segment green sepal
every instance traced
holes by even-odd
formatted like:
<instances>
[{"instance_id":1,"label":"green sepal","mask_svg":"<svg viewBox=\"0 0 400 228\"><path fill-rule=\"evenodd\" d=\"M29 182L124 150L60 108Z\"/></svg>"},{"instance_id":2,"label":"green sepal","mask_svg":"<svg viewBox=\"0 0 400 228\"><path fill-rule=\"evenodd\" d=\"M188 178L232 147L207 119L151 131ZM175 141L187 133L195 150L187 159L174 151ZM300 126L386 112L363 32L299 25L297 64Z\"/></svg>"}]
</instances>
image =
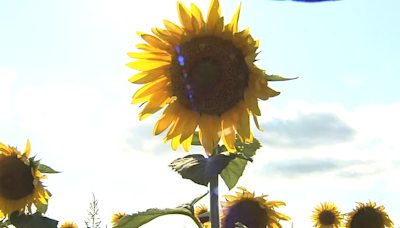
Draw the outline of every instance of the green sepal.
<instances>
[{"instance_id":1,"label":"green sepal","mask_svg":"<svg viewBox=\"0 0 400 228\"><path fill-rule=\"evenodd\" d=\"M173 161L169 166L173 170L177 172L185 179L189 179L196 183L200 185L207 186L211 178L221 173L226 166L232 161L236 158L242 159L247 161L252 159L250 159L242 153L237 153L221 152L223 153L215 154L208 158L207 158L200 154L188 155L182 158L179 158Z\"/></svg>"},{"instance_id":2,"label":"green sepal","mask_svg":"<svg viewBox=\"0 0 400 228\"><path fill-rule=\"evenodd\" d=\"M39 163L36 167L41 173L59 173L61 172L57 171L46 165L42 164Z\"/></svg>"},{"instance_id":3,"label":"green sepal","mask_svg":"<svg viewBox=\"0 0 400 228\"><path fill-rule=\"evenodd\" d=\"M202 145L199 137L199 132L197 131L195 131L193 135L193 136L192 140L191 145L200 146Z\"/></svg>"},{"instance_id":4,"label":"green sepal","mask_svg":"<svg viewBox=\"0 0 400 228\"><path fill-rule=\"evenodd\" d=\"M22 214L18 217L19 212L17 211L18 212L13 212L10 216L10 223L19 228L57 228L58 222L58 221L42 216L42 212L36 212L36 213L32 215L28 215Z\"/></svg>"},{"instance_id":5,"label":"green sepal","mask_svg":"<svg viewBox=\"0 0 400 228\"><path fill-rule=\"evenodd\" d=\"M236 153L241 153L248 159L244 159L241 157L234 158L222 171L220 175L224 181L227 186L229 190L233 189L239 180L241 176L242 176L248 161L252 161L252 157L256 154L256 150L260 148L261 146L260 142L256 139L254 138L252 143L242 143L240 139L237 136L235 143L236 150L239 151Z\"/></svg>"},{"instance_id":6,"label":"green sepal","mask_svg":"<svg viewBox=\"0 0 400 228\"><path fill-rule=\"evenodd\" d=\"M299 77L293 78L286 78L279 75L270 74L272 75L265 74L267 73L263 70L262 72L264 77L268 80L266 81L285 81L297 79Z\"/></svg>"},{"instance_id":7,"label":"green sepal","mask_svg":"<svg viewBox=\"0 0 400 228\"><path fill-rule=\"evenodd\" d=\"M122 218L118 221L118 225L114 228L137 228L161 216L167 215L178 214L185 215L191 217L192 217L191 211L186 208L168 208L166 209L148 209L147 211L143 212L139 212L131 215L127 215Z\"/></svg>"}]
</instances>

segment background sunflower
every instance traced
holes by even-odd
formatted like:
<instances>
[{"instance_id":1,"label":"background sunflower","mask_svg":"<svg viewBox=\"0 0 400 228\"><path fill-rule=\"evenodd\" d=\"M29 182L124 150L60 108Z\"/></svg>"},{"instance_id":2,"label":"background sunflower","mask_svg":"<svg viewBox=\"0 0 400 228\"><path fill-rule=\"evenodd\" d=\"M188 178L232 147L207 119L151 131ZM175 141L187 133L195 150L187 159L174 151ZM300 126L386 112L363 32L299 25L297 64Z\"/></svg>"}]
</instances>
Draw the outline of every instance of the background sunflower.
<instances>
[{"instance_id":1,"label":"background sunflower","mask_svg":"<svg viewBox=\"0 0 400 228\"><path fill-rule=\"evenodd\" d=\"M239 190L244 191L241 193L236 192L236 196L223 196L228 202L221 202L222 208L221 218L221 222L222 228L235 228L235 223L239 222L248 227L253 227L262 228L266 227L271 228L283 228L279 222L281 220L290 221L290 217L289 217L274 210L280 206L285 206L285 203L280 201L270 201L263 199L269 195L263 195L256 197L254 193L250 193L246 188L242 187L238 187Z\"/></svg>"},{"instance_id":2,"label":"background sunflower","mask_svg":"<svg viewBox=\"0 0 400 228\"><path fill-rule=\"evenodd\" d=\"M132 104L148 102L138 117L142 120L167 106L153 130L154 135L158 135L170 127L164 141L170 141L174 151L182 144L184 149L188 152L192 141L194 131L199 127L200 140L207 154L211 154L221 138L228 151L235 152L234 142L237 134L243 142L252 142L253 138L250 128L249 117L252 116L257 127L261 130L256 117L262 115L258 105L258 100L265 100L280 94L269 87L263 72L254 63L258 54L256 51L259 45L259 41L252 38L248 28L242 31L238 31L238 22L241 6L238 7L230 23L224 25L224 19L221 15L219 0L211 0L206 21L196 4L191 4L191 11L183 4L178 1L178 14L182 27L164 19L166 29L156 28L151 29L155 36L141 32L137 33L148 43L135 45L144 52L127 54L131 57L139 59L126 65L140 72L129 79L130 83L146 84L134 94Z\"/></svg>"},{"instance_id":3,"label":"background sunflower","mask_svg":"<svg viewBox=\"0 0 400 228\"><path fill-rule=\"evenodd\" d=\"M40 211L45 209L40 205L47 205L47 200L51 198L46 189L44 189L40 179L46 179L38 169L34 167L33 160L28 159L30 152L30 143L28 139L23 155L16 148L7 146L0 142L0 214L5 215L9 215L15 211L24 212L26 208L30 211L33 203Z\"/></svg>"},{"instance_id":4,"label":"background sunflower","mask_svg":"<svg viewBox=\"0 0 400 228\"><path fill-rule=\"evenodd\" d=\"M345 224L346 228L362 228L366 227L371 228L392 228L394 227L393 223L390 219L388 214L384 210L384 206L376 206L377 204L370 201L364 204L359 202L357 204L359 205L353 211L347 214L347 223Z\"/></svg>"},{"instance_id":5,"label":"background sunflower","mask_svg":"<svg viewBox=\"0 0 400 228\"><path fill-rule=\"evenodd\" d=\"M330 203L324 202L325 203L321 203L321 205L316 207L315 210L316 210L311 217L314 223L314 227L323 228L336 228L340 227L343 217L338 210L334 203Z\"/></svg>"}]
</instances>

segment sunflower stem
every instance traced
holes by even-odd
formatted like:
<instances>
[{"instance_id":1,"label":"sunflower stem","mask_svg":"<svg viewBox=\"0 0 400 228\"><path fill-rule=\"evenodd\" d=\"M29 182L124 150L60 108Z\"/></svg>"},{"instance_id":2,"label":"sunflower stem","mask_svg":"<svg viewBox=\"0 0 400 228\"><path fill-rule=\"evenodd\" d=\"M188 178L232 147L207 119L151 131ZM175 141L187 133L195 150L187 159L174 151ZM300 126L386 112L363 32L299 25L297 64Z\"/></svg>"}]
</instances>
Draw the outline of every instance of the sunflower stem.
<instances>
[{"instance_id":1,"label":"sunflower stem","mask_svg":"<svg viewBox=\"0 0 400 228\"><path fill-rule=\"evenodd\" d=\"M210 179L210 214L211 228L220 228L220 224L219 207L219 198L218 179L218 175L215 176ZM218 146L213 150L213 154L215 154L215 155L219 153L219 146Z\"/></svg>"}]
</instances>

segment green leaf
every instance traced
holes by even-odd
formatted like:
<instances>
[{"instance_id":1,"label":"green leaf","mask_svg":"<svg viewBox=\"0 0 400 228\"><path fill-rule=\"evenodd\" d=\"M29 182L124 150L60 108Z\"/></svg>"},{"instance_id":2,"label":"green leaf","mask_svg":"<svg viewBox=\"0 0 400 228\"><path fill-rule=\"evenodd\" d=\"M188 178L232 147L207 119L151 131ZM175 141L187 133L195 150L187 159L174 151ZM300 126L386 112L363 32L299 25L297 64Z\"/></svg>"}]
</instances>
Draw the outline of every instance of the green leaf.
<instances>
[{"instance_id":1,"label":"green leaf","mask_svg":"<svg viewBox=\"0 0 400 228\"><path fill-rule=\"evenodd\" d=\"M118 225L114 228L137 228L149 222L158 217L166 215L178 214L185 215L191 217L191 211L185 208L175 208L173 209L148 209L147 211L143 212L136 213L131 215L124 216L121 220L118 221Z\"/></svg>"},{"instance_id":2,"label":"green leaf","mask_svg":"<svg viewBox=\"0 0 400 228\"><path fill-rule=\"evenodd\" d=\"M268 80L266 81L284 81L297 79L299 77L293 78L285 78L281 76L272 74L270 75L266 74L266 73L264 70L263 73L264 77Z\"/></svg>"},{"instance_id":3,"label":"green leaf","mask_svg":"<svg viewBox=\"0 0 400 228\"><path fill-rule=\"evenodd\" d=\"M228 164L228 166L221 172L221 176L225 183L229 189L230 190L235 187L239 179L242 175L244 171L247 164L247 161L243 159L237 158L236 158Z\"/></svg>"},{"instance_id":4,"label":"green leaf","mask_svg":"<svg viewBox=\"0 0 400 228\"><path fill-rule=\"evenodd\" d=\"M13 212L10 216L10 220L13 225L19 228L57 228L58 222L58 221L45 217L42 216L42 213L38 212L32 215L27 215L23 214L19 216L18 217L18 212Z\"/></svg>"},{"instance_id":5,"label":"green leaf","mask_svg":"<svg viewBox=\"0 0 400 228\"><path fill-rule=\"evenodd\" d=\"M39 164L35 167L42 173L61 173L58 171L56 171L50 167L42 164Z\"/></svg>"},{"instance_id":6,"label":"green leaf","mask_svg":"<svg viewBox=\"0 0 400 228\"><path fill-rule=\"evenodd\" d=\"M46 213L47 211L48 205L48 201L46 198L47 204L45 204L39 203L37 206L37 211L41 212L42 213Z\"/></svg>"},{"instance_id":7,"label":"green leaf","mask_svg":"<svg viewBox=\"0 0 400 228\"><path fill-rule=\"evenodd\" d=\"M199 136L199 132L197 131L195 132L194 132L192 140L191 145L201 146L201 142Z\"/></svg>"},{"instance_id":8,"label":"green leaf","mask_svg":"<svg viewBox=\"0 0 400 228\"><path fill-rule=\"evenodd\" d=\"M179 158L173 161L169 166L173 170L177 172L185 179L189 179L196 183L200 185L208 186L209 179L205 175L205 171L207 163L206 159L203 155L199 154L195 154L191 155L188 155L182 158Z\"/></svg>"},{"instance_id":9,"label":"green leaf","mask_svg":"<svg viewBox=\"0 0 400 228\"><path fill-rule=\"evenodd\" d=\"M230 190L235 187L241 176L242 176L248 161L252 161L252 157L256 154L257 149L261 148L261 144L255 137L252 143L242 143L240 139L237 137L235 142L235 146L239 154L239 156L234 159L222 170L221 175L222 178L229 189ZM240 154L241 153L244 155L240 156Z\"/></svg>"},{"instance_id":10,"label":"green leaf","mask_svg":"<svg viewBox=\"0 0 400 228\"><path fill-rule=\"evenodd\" d=\"M219 154L215 154L211 157L207 158L200 154L188 155L182 158L179 158L173 161L169 166L173 170L177 172L185 179L189 179L196 183L200 185L207 186L211 178L221 173L224 168L228 166L229 162L236 158L238 158L252 161L252 159L240 152L236 153L223 152Z\"/></svg>"},{"instance_id":11,"label":"green leaf","mask_svg":"<svg viewBox=\"0 0 400 228\"><path fill-rule=\"evenodd\" d=\"M203 198L210 192L208 190L206 193L198 197L197 197L191 201L186 203L181 204L176 208L184 208L188 209L194 216L194 205Z\"/></svg>"}]
</instances>

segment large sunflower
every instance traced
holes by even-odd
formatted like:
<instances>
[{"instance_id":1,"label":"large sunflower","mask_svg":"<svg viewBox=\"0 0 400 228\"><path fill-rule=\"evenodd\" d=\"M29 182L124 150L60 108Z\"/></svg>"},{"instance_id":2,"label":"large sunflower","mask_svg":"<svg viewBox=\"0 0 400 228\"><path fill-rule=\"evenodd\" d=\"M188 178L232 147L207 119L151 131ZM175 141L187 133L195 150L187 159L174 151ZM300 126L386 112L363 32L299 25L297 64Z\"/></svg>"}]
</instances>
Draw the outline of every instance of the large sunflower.
<instances>
[{"instance_id":1,"label":"large sunflower","mask_svg":"<svg viewBox=\"0 0 400 228\"><path fill-rule=\"evenodd\" d=\"M283 220L290 221L289 217L283 214L276 212L274 208L281 206L286 204L280 201L270 201L263 199L269 195L263 195L256 197L254 193L250 193L246 188L242 187L238 187L239 190L243 191L243 193L236 192L237 197L233 196L222 196L228 200L227 202L221 202L222 207L221 214L221 220L222 228L236 228L235 223L239 222L248 227L255 228L266 228L264 227L273 228L282 228L278 220Z\"/></svg>"},{"instance_id":2,"label":"large sunflower","mask_svg":"<svg viewBox=\"0 0 400 228\"><path fill-rule=\"evenodd\" d=\"M123 213L120 212L116 213L112 215L112 219L111 224L112 222L112 227L114 227L118 225L118 221L124 217L125 215L126 217L126 213L125 212Z\"/></svg>"},{"instance_id":3,"label":"large sunflower","mask_svg":"<svg viewBox=\"0 0 400 228\"><path fill-rule=\"evenodd\" d=\"M376 203L369 202L365 204L358 202L358 206L351 212L347 214L347 223L343 225L347 228L366 228L364 227L373 228L393 228L394 226L388 215L384 210L384 206L376 206Z\"/></svg>"},{"instance_id":4,"label":"large sunflower","mask_svg":"<svg viewBox=\"0 0 400 228\"><path fill-rule=\"evenodd\" d=\"M30 144L28 139L25 151L22 155L16 148L7 146L0 142L0 216L2 217L10 214L15 211L24 212L26 208L30 211L32 204L34 204L38 209L40 205L47 205L47 199L51 199L46 189L44 189L40 179L46 179L46 177L42 175L40 171L33 167L33 165L28 158L30 153Z\"/></svg>"},{"instance_id":5,"label":"large sunflower","mask_svg":"<svg viewBox=\"0 0 400 228\"><path fill-rule=\"evenodd\" d=\"M311 217L313 221L314 223L315 221L314 227L323 228L336 228L340 227L343 217L338 210L334 203L329 203L325 202L320 204L322 206L318 206L314 209L316 210Z\"/></svg>"},{"instance_id":6,"label":"large sunflower","mask_svg":"<svg viewBox=\"0 0 400 228\"><path fill-rule=\"evenodd\" d=\"M238 22L241 5L240 4L230 23L225 26L218 0L212 0L208 12L208 17L204 19L202 13L195 4L191 3L191 11L178 1L178 13L182 27L164 19L166 29L156 28L151 28L155 36L139 32L137 33L149 44L139 44L135 46L145 52L127 54L139 60L126 64L131 68L142 71L129 79L130 83L146 84L134 94L132 104L148 102L138 117L142 120L167 106L153 130L154 135L158 135L170 127L164 141L171 141L172 148L176 150L182 143L184 150L189 151L194 131L199 127L200 140L207 154L211 154L221 138L227 149L231 152L235 152L234 142L237 133L242 142L252 142L253 136L250 130L249 116L253 116L256 126L261 130L256 117L261 115L258 105L258 99L265 100L280 94L269 87L263 71L255 65L259 41L252 38L248 28L242 31L238 31Z\"/></svg>"}]
</instances>

